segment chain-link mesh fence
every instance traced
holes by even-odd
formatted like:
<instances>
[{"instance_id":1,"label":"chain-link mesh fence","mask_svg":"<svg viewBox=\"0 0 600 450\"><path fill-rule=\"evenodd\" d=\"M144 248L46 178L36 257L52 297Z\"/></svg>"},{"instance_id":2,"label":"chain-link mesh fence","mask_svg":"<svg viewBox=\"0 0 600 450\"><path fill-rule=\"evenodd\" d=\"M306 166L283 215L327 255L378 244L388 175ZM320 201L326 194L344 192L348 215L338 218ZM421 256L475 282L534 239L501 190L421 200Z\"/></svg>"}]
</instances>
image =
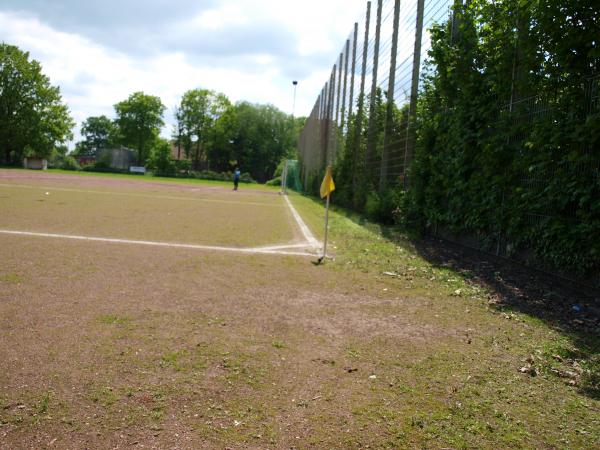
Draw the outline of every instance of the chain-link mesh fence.
<instances>
[{"instance_id":1,"label":"chain-link mesh fence","mask_svg":"<svg viewBox=\"0 0 600 450\"><path fill-rule=\"evenodd\" d=\"M311 191L315 189L326 165L333 163L344 153L348 161L346 176L350 178L353 184L369 183L381 190L391 185L403 184L405 180L405 169L412 156L414 144L410 124L415 112L420 76L429 44L428 26L448 19L453 0L381 0L368 3L364 19L356 23L347 39L327 81L320 94L301 134L299 146L303 181L306 190Z\"/></svg>"},{"instance_id":2,"label":"chain-link mesh fence","mask_svg":"<svg viewBox=\"0 0 600 450\"><path fill-rule=\"evenodd\" d=\"M381 196L393 189L406 190L410 188L410 167L415 154L418 96L423 90L422 82L435 67L426 63L432 44L431 28L436 24L447 24L449 40L458 39L461 27L458 11L464 5L464 0L374 0L367 3L365 14L354 26L343 45L330 74L301 133L299 144L300 177L305 191L316 192L327 165L333 165L336 184L341 187L336 194L336 202L362 211L369 210L370 196ZM524 197L543 196L549 180L558 175L567 180L583 177L591 183L599 183L600 158L596 148L578 149L589 156L575 162L564 160L523 167L521 175L514 176L510 190L499 186L492 214L497 218L497 229L486 229L483 235L458 241L503 256L516 257L511 238L506 233L506 223L522 221L531 236L542 233L557 220L576 225L581 218L581 207L575 202L559 211L547 206L529 206L516 217L508 217L505 206L518 204L517 194ZM525 154L534 125L558 126L562 118L551 95L544 91L527 97L522 95L507 99L497 99L497 123L489 124L488 134L500 130L507 138L504 144L527 162L531 158ZM594 75L581 84L581 123L600 110L600 77ZM451 239L442 222L431 227L430 231ZM600 287L600 275L596 269L592 283ZM451 115L453 108L449 107L442 115Z\"/></svg>"}]
</instances>

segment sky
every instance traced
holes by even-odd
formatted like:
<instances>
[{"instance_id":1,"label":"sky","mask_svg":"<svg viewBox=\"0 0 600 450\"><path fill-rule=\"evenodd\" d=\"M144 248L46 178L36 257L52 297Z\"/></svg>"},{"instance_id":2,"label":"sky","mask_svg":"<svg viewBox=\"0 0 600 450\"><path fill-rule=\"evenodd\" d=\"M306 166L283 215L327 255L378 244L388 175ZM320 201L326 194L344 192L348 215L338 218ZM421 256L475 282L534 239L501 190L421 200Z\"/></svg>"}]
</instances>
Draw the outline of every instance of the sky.
<instances>
[{"instance_id":1,"label":"sky","mask_svg":"<svg viewBox=\"0 0 600 450\"><path fill-rule=\"evenodd\" d=\"M298 81L295 116L308 115L356 21L365 14L367 0L111 0L95 1L73 0L1 0L0 5L0 42L18 46L41 64L52 84L60 86L63 98L77 124L74 141L79 140L79 124L89 116L106 115L114 119L113 105L137 91L159 96L166 107L164 137L170 137L174 109L185 91L196 88L212 89L225 94L234 102L243 100L259 103L270 103L290 114L293 108L293 79Z\"/></svg>"}]
</instances>

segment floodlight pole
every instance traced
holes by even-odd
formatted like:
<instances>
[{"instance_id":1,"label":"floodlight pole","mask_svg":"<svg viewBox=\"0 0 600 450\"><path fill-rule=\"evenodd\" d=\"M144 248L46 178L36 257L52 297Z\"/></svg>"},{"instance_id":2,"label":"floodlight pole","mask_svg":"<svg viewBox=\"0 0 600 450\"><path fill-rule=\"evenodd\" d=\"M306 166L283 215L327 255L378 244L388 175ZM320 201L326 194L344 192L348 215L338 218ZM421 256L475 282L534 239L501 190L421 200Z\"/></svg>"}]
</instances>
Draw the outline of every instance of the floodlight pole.
<instances>
[{"instance_id":1,"label":"floodlight pole","mask_svg":"<svg viewBox=\"0 0 600 450\"><path fill-rule=\"evenodd\" d=\"M287 179L288 165L288 161L286 158L281 177L281 189L280 193L283 195L287 195ZM295 117L296 95L298 81L295 80L292 82L294 87L293 94L292 122L292 130L295 131Z\"/></svg>"},{"instance_id":2,"label":"floodlight pole","mask_svg":"<svg viewBox=\"0 0 600 450\"><path fill-rule=\"evenodd\" d=\"M296 98L296 94L297 90L298 81L294 80L293 83L294 89L293 100L292 119L294 119L295 115Z\"/></svg>"}]
</instances>

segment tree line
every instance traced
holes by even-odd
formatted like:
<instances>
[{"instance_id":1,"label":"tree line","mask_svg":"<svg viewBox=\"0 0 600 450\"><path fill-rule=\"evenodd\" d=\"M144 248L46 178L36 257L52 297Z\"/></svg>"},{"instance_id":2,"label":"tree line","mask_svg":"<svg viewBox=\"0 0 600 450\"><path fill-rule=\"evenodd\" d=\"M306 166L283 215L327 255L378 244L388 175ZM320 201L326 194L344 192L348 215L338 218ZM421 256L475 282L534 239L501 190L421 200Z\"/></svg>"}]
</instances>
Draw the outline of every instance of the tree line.
<instances>
[{"instance_id":1,"label":"tree line","mask_svg":"<svg viewBox=\"0 0 600 450\"><path fill-rule=\"evenodd\" d=\"M184 93L174 111L175 123L169 140L160 136L161 130L165 125L164 116L167 109L159 97L140 92L133 93L126 99L114 105L114 119L104 115L88 117L81 125L82 140L76 143L73 156L98 156L102 150L124 146L135 150L137 165L146 166L163 175L172 175L185 170L224 172L232 171L237 165L260 183L270 179L281 160L296 153L297 138L304 119L294 118L271 105L263 105L246 102L232 103L224 94L206 89L193 89ZM28 53L8 44L0 44L0 165L21 165L23 157L35 155L46 158L54 154L63 157L66 152L65 144L72 138L73 121L57 87L52 86L36 60L30 60ZM172 157L173 146L176 154Z\"/></svg>"}]
</instances>

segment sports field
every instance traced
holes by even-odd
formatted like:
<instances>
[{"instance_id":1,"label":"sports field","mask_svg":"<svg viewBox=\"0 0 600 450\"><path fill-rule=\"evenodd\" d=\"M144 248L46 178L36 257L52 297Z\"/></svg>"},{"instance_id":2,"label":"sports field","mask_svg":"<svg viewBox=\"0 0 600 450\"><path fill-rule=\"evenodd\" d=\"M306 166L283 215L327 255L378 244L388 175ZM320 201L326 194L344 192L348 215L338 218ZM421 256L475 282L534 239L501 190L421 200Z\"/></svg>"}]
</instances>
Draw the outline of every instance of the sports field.
<instances>
[{"instance_id":1,"label":"sports field","mask_svg":"<svg viewBox=\"0 0 600 450\"><path fill-rule=\"evenodd\" d=\"M502 305L502 296L472 274L428 261L404 237L392 235L340 209L332 213L332 253L336 258L319 267L313 264L322 233L322 205L296 193L284 198L274 189L243 184L237 193L228 184L166 181L146 177L88 176L0 169L0 448L236 448L598 448L600 444L600 400L592 377L597 363L596 341L561 329L533 315Z\"/></svg>"}]
</instances>

